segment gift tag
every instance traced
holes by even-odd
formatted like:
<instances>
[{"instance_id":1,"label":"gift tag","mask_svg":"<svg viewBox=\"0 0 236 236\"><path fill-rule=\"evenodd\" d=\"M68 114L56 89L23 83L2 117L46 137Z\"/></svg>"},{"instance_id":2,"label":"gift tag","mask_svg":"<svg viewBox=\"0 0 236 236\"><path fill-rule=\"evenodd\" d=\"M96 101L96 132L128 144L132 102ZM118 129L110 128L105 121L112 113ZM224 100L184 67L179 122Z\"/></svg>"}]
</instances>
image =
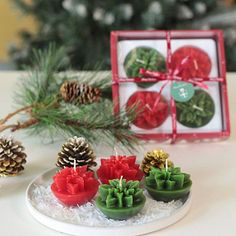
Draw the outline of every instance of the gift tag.
<instances>
[{"instance_id":1,"label":"gift tag","mask_svg":"<svg viewBox=\"0 0 236 236\"><path fill-rule=\"evenodd\" d=\"M175 101L181 102L185 102L190 100L193 96L195 91L193 85L191 83L181 82L173 82L171 88L171 94Z\"/></svg>"}]
</instances>

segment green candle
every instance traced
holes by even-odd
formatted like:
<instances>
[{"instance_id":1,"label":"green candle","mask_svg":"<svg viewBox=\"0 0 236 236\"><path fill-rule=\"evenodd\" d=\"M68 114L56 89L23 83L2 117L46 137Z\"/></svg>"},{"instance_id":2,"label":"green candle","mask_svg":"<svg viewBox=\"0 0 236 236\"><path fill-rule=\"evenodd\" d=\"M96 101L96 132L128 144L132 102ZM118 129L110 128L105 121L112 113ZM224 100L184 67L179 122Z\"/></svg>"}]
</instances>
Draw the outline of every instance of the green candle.
<instances>
[{"instance_id":1,"label":"green candle","mask_svg":"<svg viewBox=\"0 0 236 236\"><path fill-rule=\"evenodd\" d=\"M96 206L109 218L117 220L123 220L133 216L139 212L143 207L145 203L145 196L143 195L143 191L139 186L139 181L128 181L128 182L121 177L120 179L110 180L108 184L100 185L99 190L99 195L96 200Z\"/></svg>"},{"instance_id":2,"label":"green candle","mask_svg":"<svg viewBox=\"0 0 236 236\"><path fill-rule=\"evenodd\" d=\"M183 125L187 127L194 128L198 128L202 127L206 125L211 121L214 116L215 112L215 107L214 102L210 95L205 91L201 89L196 89L194 95L189 101L185 102L176 102L177 116L177 121Z\"/></svg>"},{"instance_id":3,"label":"green candle","mask_svg":"<svg viewBox=\"0 0 236 236\"><path fill-rule=\"evenodd\" d=\"M168 168L166 164L166 168L160 169L152 167L150 173L149 171L149 175L145 178L145 186L150 195L156 200L168 202L168 201L180 199L185 197L190 191L190 187L191 189L192 182L190 179L190 175L185 173L182 173L180 168L178 167L174 167Z\"/></svg>"},{"instance_id":4,"label":"green candle","mask_svg":"<svg viewBox=\"0 0 236 236\"><path fill-rule=\"evenodd\" d=\"M127 77L131 77L135 78L138 77L142 77L139 72L140 69L143 68L151 70L153 70L161 72L165 72L166 68L165 59L163 55L160 52L153 48L145 46L140 46L131 50L126 57L124 63L124 67ZM138 83L139 86L144 88L152 86L155 83Z\"/></svg>"}]
</instances>

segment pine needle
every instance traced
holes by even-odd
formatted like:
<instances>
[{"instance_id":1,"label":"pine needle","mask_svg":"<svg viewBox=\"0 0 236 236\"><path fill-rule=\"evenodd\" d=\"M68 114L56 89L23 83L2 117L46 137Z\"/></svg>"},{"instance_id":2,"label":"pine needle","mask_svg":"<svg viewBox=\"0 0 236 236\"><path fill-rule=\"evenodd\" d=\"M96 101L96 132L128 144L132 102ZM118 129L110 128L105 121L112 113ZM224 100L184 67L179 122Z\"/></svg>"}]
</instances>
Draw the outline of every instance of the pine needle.
<instances>
[{"instance_id":1,"label":"pine needle","mask_svg":"<svg viewBox=\"0 0 236 236\"><path fill-rule=\"evenodd\" d=\"M83 136L91 142L96 143L101 142L112 146L121 144L130 151L136 147L137 141L134 134L129 128L131 121L136 117L136 111L135 106L126 112L122 112L118 115L113 115L113 107L111 99L111 76L109 72L97 72L99 71L88 72L82 71L76 75L71 73L62 72L58 73L62 68L70 69L65 58L65 52L63 48L58 49L52 44L46 51L39 50L34 52L34 56L32 60L34 63L33 67L27 68L28 73L21 78L19 83L15 98L15 102L21 106L31 108L27 115L36 119L37 123L27 128L31 134L36 135L43 134L48 137L52 138L59 135L64 137L79 136ZM102 98L99 102L86 105L76 105L65 103L60 95L60 86L66 80L77 80L81 83L89 85L98 88L102 90Z\"/></svg>"}]
</instances>

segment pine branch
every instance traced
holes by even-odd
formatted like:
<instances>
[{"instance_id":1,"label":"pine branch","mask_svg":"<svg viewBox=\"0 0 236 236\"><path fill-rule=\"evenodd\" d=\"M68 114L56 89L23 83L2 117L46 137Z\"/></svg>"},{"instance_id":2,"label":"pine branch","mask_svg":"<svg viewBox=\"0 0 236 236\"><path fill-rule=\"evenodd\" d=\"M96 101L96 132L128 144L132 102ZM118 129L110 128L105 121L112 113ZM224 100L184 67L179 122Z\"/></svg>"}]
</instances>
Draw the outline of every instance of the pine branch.
<instances>
[{"instance_id":1,"label":"pine branch","mask_svg":"<svg viewBox=\"0 0 236 236\"><path fill-rule=\"evenodd\" d=\"M24 129L36 124L39 122L38 120L34 118L30 118L30 119L24 122L18 122L15 124L8 125L4 125L0 127L0 132L3 132L4 130L11 129L12 132L15 132L17 130Z\"/></svg>"},{"instance_id":2,"label":"pine branch","mask_svg":"<svg viewBox=\"0 0 236 236\"><path fill-rule=\"evenodd\" d=\"M77 106L64 103L61 105L60 109L33 109L33 114L35 118L41 121L35 125L31 127L31 132L39 134L40 133L44 133L46 129L50 133L49 136L54 136L58 133L66 137L75 136L73 135L79 136L80 135L86 137L89 141L94 142L102 141L110 144L108 145L114 146L114 143L119 142L127 147L131 148L135 148L135 144L137 144L137 140L134 135L132 131L129 130L130 120L133 120L136 114L135 108L131 108L128 113L122 111L119 116L114 116L112 113L112 102L107 100L103 100L102 102L94 104Z\"/></svg>"},{"instance_id":3,"label":"pine branch","mask_svg":"<svg viewBox=\"0 0 236 236\"><path fill-rule=\"evenodd\" d=\"M14 112L13 113L9 113L6 117L0 120L0 125L3 125L4 124L10 119L17 114L21 112L25 112L25 111L27 112L31 110L32 108L32 106L25 106L27 107L23 107L19 109L18 109Z\"/></svg>"},{"instance_id":4,"label":"pine branch","mask_svg":"<svg viewBox=\"0 0 236 236\"><path fill-rule=\"evenodd\" d=\"M72 75L64 72L59 74L58 71L66 65L63 48L57 50L55 46L50 46L47 51L35 51L33 59L34 66L28 69L28 73L22 77L19 83L15 98L15 102L22 106L14 112L9 114L0 121L0 132L9 129L13 132L22 129L27 129L33 134L37 135L41 133L46 134L53 138L59 134L63 136L83 136L92 142L104 142L113 147L116 143L120 143L130 150L135 148L137 141L134 134L129 128L130 123L135 117L137 112L134 106L130 111L122 112L118 115L113 115L113 107L111 99L111 78L109 72L83 72L78 75ZM77 104L75 105L65 102L60 92L60 88L63 82L76 79L81 84L91 85L94 88L98 88L102 91L102 95L99 101L91 104ZM23 112L26 114L25 121L5 125L11 118Z\"/></svg>"},{"instance_id":5,"label":"pine branch","mask_svg":"<svg viewBox=\"0 0 236 236\"><path fill-rule=\"evenodd\" d=\"M49 46L48 50L42 50L34 51L34 56L31 58L34 63L33 67L25 67L25 70L27 70L27 75L20 79L18 85L18 89L15 94L15 102L22 106L28 106L32 105L36 103L44 102L46 100L50 100L50 98L58 92L58 87L53 85L57 85L59 80L61 80L59 75L55 73L57 73L61 68L65 67L68 61L65 60L65 53L64 48L57 49L55 45L53 44Z\"/></svg>"}]
</instances>

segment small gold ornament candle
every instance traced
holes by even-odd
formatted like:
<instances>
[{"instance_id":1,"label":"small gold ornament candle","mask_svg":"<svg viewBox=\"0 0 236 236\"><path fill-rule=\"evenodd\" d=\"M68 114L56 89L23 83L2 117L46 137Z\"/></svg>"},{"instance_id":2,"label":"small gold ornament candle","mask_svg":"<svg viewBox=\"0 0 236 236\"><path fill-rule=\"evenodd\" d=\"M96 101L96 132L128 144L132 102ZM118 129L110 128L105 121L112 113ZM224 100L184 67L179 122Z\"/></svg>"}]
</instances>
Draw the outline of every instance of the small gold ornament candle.
<instances>
[{"instance_id":1,"label":"small gold ornament candle","mask_svg":"<svg viewBox=\"0 0 236 236\"><path fill-rule=\"evenodd\" d=\"M167 160L168 167L173 167L174 165L172 161L168 160L169 154L164 151L161 149L155 149L157 150L153 150L146 153L142 162L141 167L142 171L146 174L144 175L148 175L150 170L151 170L151 167L155 167L156 168L161 169L165 168L166 160Z\"/></svg>"}]
</instances>

